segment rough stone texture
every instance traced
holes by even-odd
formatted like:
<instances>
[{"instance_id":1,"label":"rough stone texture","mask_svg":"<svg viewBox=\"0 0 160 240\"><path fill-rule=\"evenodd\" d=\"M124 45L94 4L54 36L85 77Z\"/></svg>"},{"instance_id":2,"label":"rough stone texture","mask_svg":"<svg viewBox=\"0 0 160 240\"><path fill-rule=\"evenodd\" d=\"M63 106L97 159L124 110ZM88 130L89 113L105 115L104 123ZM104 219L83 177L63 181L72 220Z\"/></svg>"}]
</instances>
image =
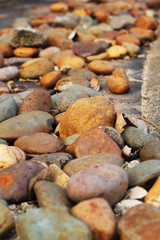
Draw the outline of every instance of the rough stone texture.
<instances>
[{"instance_id":1,"label":"rough stone texture","mask_svg":"<svg viewBox=\"0 0 160 240\"><path fill-rule=\"evenodd\" d=\"M17 112L17 105L15 101L11 95L7 94L2 94L4 95L0 95L0 122L2 122L6 120L15 116L16 116Z\"/></svg>"},{"instance_id":2,"label":"rough stone texture","mask_svg":"<svg viewBox=\"0 0 160 240\"><path fill-rule=\"evenodd\" d=\"M26 112L37 111L39 111L37 110L46 112L50 111L52 108L52 100L50 95L49 92L43 89L37 89L35 90L26 96L21 105L19 109L18 114L21 114Z\"/></svg>"},{"instance_id":3,"label":"rough stone texture","mask_svg":"<svg viewBox=\"0 0 160 240\"><path fill-rule=\"evenodd\" d=\"M121 200L125 193L127 189L128 185L128 178L126 173L123 169L118 166L111 164L95 164L78 172L72 176L71 177L68 183L68 186L67 191L69 196L73 201L78 202L88 199L95 198L100 196L105 199L106 199L108 203L112 206L116 203Z\"/></svg>"},{"instance_id":4,"label":"rough stone texture","mask_svg":"<svg viewBox=\"0 0 160 240\"><path fill-rule=\"evenodd\" d=\"M64 173L65 171L67 175L71 176L85 168L89 167L96 164L103 163L116 164L114 165L121 166L123 163L123 159L119 156L115 154L109 153L98 153L96 154L88 155L78 158L74 159L65 165L63 171L64 169Z\"/></svg>"},{"instance_id":5,"label":"rough stone texture","mask_svg":"<svg viewBox=\"0 0 160 240\"><path fill-rule=\"evenodd\" d=\"M131 240L140 239L138 240L147 239L154 239L159 240L160 238L160 227L159 229L160 221L160 209L149 204L141 204L132 208L123 216L121 218L118 225L119 235L120 233L121 240L126 240L126 239ZM151 229L152 226L152 231Z\"/></svg>"},{"instance_id":6,"label":"rough stone texture","mask_svg":"<svg viewBox=\"0 0 160 240\"><path fill-rule=\"evenodd\" d=\"M52 115L49 114L45 112L39 111L31 111L33 112L29 112L10 118L12 119L8 119L0 123L0 138L7 140L14 140L22 136L29 135L39 132L44 132L48 133L52 132L52 125L54 120L53 119Z\"/></svg>"},{"instance_id":7,"label":"rough stone texture","mask_svg":"<svg viewBox=\"0 0 160 240\"><path fill-rule=\"evenodd\" d=\"M17 233L21 240L26 240L24 239L33 240L39 240L40 238L44 240L52 239L54 235L54 240L62 239L73 240L91 240L91 234L87 226L82 222L71 216L68 212L66 207L58 206L54 206L56 207L48 208L44 208L34 209L20 216L17 221L16 225L16 229Z\"/></svg>"},{"instance_id":8,"label":"rough stone texture","mask_svg":"<svg viewBox=\"0 0 160 240\"><path fill-rule=\"evenodd\" d=\"M5 200L4 203L0 202L0 210L1 208L0 215L0 227L1 225L0 232L0 237L2 240L4 236L13 228L14 224L13 216L11 212L10 211L6 205L5 207Z\"/></svg>"},{"instance_id":9,"label":"rough stone texture","mask_svg":"<svg viewBox=\"0 0 160 240\"><path fill-rule=\"evenodd\" d=\"M25 161L23 162L17 163L10 167L4 169L0 171L0 198L1 198L11 203L15 203L24 201L29 199L28 198L29 193L28 188L29 180L38 174L39 171L45 167L40 163L31 161Z\"/></svg>"},{"instance_id":10,"label":"rough stone texture","mask_svg":"<svg viewBox=\"0 0 160 240\"><path fill-rule=\"evenodd\" d=\"M19 69L15 66L10 66L6 67L0 68L0 81L7 81L11 80L15 78L19 75Z\"/></svg>"},{"instance_id":11,"label":"rough stone texture","mask_svg":"<svg viewBox=\"0 0 160 240\"><path fill-rule=\"evenodd\" d=\"M74 206L71 210L71 214L75 217L82 221L88 226L92 233L92 238L95 240L108 240L112 239L115 233L116 227L116 223L114 214L111 208L108 203L104 199L100 198L94 198L90 200L83 201Z\"/></svg>"},{"instance_id":12,"label":"rough stone texture","mask_svg":"<svg viewBox=\"0 0 160 240\"><path fill-rule=\"evenodd\" d=\"M95 127L89 129L80 135L80 136L74 143L70 145L66 148L68 152L72 154L73 156L80 157L87 155L99 153L111 153L119 155L117 156L122 156L122 154L121 150L115 142L102 130L99 128Z\"/></svg>"},{"instance_id":13,"label":"rough stone texture","mask_svg":"<svg viewBox=\"0 0 160 240\"><path fill-rule=\"evenodd\" d=\"M115 118L115 112L114 107L113 107L108 99L104 97L92 97L90 98L83 98L78 100L70 106L64 115L61 121L60 126L59 132L62 139L64 139L67 137L76 133L81 133L92 127L104 126L103 125L114 127L113 126Z\"/></svg>"},{"instance_id":14,"label":"rough stone texture","mask_svg":"<svg viewBox=\"0 0 160 240\"><path fill-rule=\"evenodd\" d=\"M122 134L122 137L125 143L126 144L130 147L137 150L141 148L151 140L155 139L154 138L153 136L147 133L145 133L141 130L139 128L133 127L127 127ZM152 159L156 159L156 157L152 157L154 158L149 158Z\"/></svg>"},{"instance_id":15,"label":"rough stone texture","mask_svg":"<svg viewBox=\"0 0 160 240\"><path fill-rule=\"evenodd\" d=\"M46 181L39 181L34 185L34 189L38 203L40 207L53 207L58 205L59 206L65 206L69 208L72 206L72 202L71 201L68 197L67 192L66 190L60 187L56 184L52 182Z\"/></svg>"},{"instance_id":16,"label":"rough stone texture","mask_svg":"<svg viewBox=\"0 0 160 240\"><path fill-rule=\"evenodd\" d=\"M158 140L150 140L152 141L148 141L145 146L144 146L140 152L140 157L142 161L145 161L151 159L159 159L160 161L160 141Z\"/></svg>"}]
</instances>

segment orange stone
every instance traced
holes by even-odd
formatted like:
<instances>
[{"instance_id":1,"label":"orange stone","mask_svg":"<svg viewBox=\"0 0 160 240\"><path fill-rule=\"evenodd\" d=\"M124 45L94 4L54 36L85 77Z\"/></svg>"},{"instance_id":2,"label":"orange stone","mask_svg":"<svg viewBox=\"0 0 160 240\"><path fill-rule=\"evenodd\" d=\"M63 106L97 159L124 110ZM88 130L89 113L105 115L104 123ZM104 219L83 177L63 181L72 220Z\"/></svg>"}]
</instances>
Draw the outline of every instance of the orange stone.
<instances>
[{"instance_id":1,"label":"orange stone","mask_svg":"<svg viewBox=\"0 0 160 240\"><path fill-rule=\"evenodd\" d=\"M78 8L80 9L75 9L73 12L73 14L76 14L80 16L86 16L90 14L84 9L82 8Z\"/></svg>"},{"instance_id":2,"label":"orange stone","mask_svg":"<svg viewBox=\"0 0 160 240\"><path fill-rule=\"evenodd\" d=\"M20 47L16 48L13 52L15 56L20 57L32 57L38 54L39 50L40 49L29 47Z\"/></svg>"},{"instance_id":3,"label":"orange stone","mask_svg":"<svg viewBox=\"0 0 160 240\"><path fill-rule=\"evenodd\" d=\"M59 3L55 3L51 5L50 6L50 10L54 12L60 12L67 11L68 10L68 6L64 3L60 2Z\"/></svg>"},{"instance_id":4,"label":"orange stone","mask_svg":"<svg viewBox=\"0 0 160 240\"><path fill-rule=\"evenodd\" d=\"M35 19L37 20L32 20L31 23L32 28L33 27L37 27L43 24L47 24L48 23L46 19Z\"/></svg>"},{"instance_id":5,"label":"orange stone","mask_svg":"<svg viewBox=\"0 0 160 240\"><path fill-rule=\"evenodd\" d=\"M153 205L160 208L160 176L159 176L154 184L148 192L146 197L145 198L145 202L150 204L154 204Z\"/></svg>"},{"instance_id":6,"label":"orange stone","mask_svg":"<svg viewBox=\"0 0 160 240\"><path fill-rule=\"evenodd\" d=\"M130 33L136 33L145 35L146 39L152 40L154 36L154 32L153 31L149 29L145 29L140 27L135 27L130 29Z\"/></svg>"},{"instance_id":7,"label":"orange stone","mask_svg":"<svg viewBox=\"0 0 160 240\"><path fill-rule=\"evenodd\" d=\"M96 96L97 97L85 98L79 99L70 106L65 113L61 121L59 129L60 137L63 139L71 135L84 132L90 128L94 127L103 126L109 126L113 127L114 126L115 116L115 110L111 103L106 97Z\"/></svg>"},{"instance_id":8,"label":"orange stone","mask_svg":"<svg viewBox=\"0 0 160 240\"><path fill-rule=\"evenodd\" d=\"M60 79L61 75L61 72L59 71L54 71L50 72L44 75L40 80L41 83L43 87L48 88L50 88L54 86L58 79Z\"/></svg>"},{"instance_id":9,"label":"orange stone","mask_svg":"<svg viewBox=\"0 0 160 240\"><path fill-rule=\"evenodd\" d=\"M146 16L142 16L137 20L136 25L138 27L140 27L146 29L151 29L153 30L157 28L158 26L158 22L154 19L150 17Z\"/></svg>"},{"instance_id":10,"label":"orange stone","mask_svg":"<svg viewBox=\"0 0 160 240\"><path fill-rule=\"evenodd\" d=\"M0 50L3 54L4 57L12 57L13 55L13 50L11 46L10 47L9 43L0 43Z\"/></svg>"},{"instance_id":11,"label":"orange stone","mask_svg":"<svg viewBox=\"0 0 160 240\"><path fill-rule=\"evenodd\" d=\"M112 64L113 63L108 62L110 61L102 60L93 60L95 61L91 61L88 65L88 68L89 70L94 72L98 74L111 74L113 72L114 68Z\"/></svg>"},{"instance_id":12,"label":"orange stone","mask_svg":"<svg viewBox=\"0 0 160 240\"><path fill-rule=\"evenodd\" d=\"M125 69L120 68L113 71L113 74L107 78L106 83L109 90L113 93L124 93L129 91L131 87L129 80L124 70Z\"/></svg>"},{"instance_id":13,"label":"orange stone","mask_svg":"<svg viewBox=\"0 0 160 240\"><path fill-rule=\"evenodd\" d=\"M98 9L93 13L94 18L95 17L102 22L106 22L108 20L109 16L106 11L107 10L105 10L102 8Z\"/></svg>"},{"instance_id":14,"label":"orange stone","mask_svg":"<svg viewBox=\"0 0 160 240\"><path fill-rule=\"evenodd\" d=\"M80 57L73 54L73 55L64 56L64 57L60 59L57 63L57 66L60 68L66 65L70 66L72 68L76 68L76 69L84 67L85 63L84 59Z\"/></svg>"},{"instance_id":15,"label":"orange stone","mask_svg":"<svg viewBox=\"0 0 160 240\"><path fill-rule=\"evenodd\" d=\"M77 138L75 142L67 147L66 150L71 154L77 158L88 155L92 154L101 153L111 153L116 154L120 156L122 156L122 154L121 150L115 142L102 130L100 128L94 127L81 134L80 137Z\"/></svg>"},{"instance_id":16,"label":"orange stone","mask_svg":"<svg viewBox=\"0 0 160 240\"><path fill-rule=\"evenodd\" d=\"M122 43L125 42L133 43L139 46L140 44L140 40L137 38L129 34L122 34L124 35L117 36L116 39L116 43L120 45L124 44Z\"/></svg>"}]
</instances>

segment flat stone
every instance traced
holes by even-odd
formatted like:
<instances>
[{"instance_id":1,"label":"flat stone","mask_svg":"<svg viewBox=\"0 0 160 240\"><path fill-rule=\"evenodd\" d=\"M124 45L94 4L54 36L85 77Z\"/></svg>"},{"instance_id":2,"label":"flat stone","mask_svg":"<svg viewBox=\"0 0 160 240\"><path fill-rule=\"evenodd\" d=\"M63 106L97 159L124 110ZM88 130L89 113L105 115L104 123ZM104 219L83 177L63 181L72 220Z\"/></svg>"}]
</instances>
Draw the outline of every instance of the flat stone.
<instances>
[{"instance_id":1,"label":"flat stone","mask_svg":"<svg viewBox=\"0 0 160 240\"><path fill-rule=\"evenodd\" d=\"M155 159L151 159L153 160L148 160L144 162L141 162L135 166L131 168L126 170L128 175L129 181L129 185L130 187L139 186L143 186L150 180L154 179L159 176L160 172L160 161Z\"/></svg>"},{"instance_id":2,"label":"flat stone","mask_svg":"<svg viewBox=\"0 0 160 240\"><path fill-rule=\"evenodd\" d=\"M52 182L46 181L39 181L34 185L34 189L38 203L40 207L48 207L61 206L65 206L69 208L72 206L72 202L71 201L68 197L67 192L66 190L60 187L56 184Z\"/></svg>"},{"instance_id":3,"label":"flat stone","mask_svg":"<svg viewBox=\"0 0 160 240\"><path fill-rule=\"evenodd\" d=\"M103 198L112 206L116 203L121 200L125 193L127 189L128 185L128 178L126 172L120 167L112 164L108 164L106 163L104 164L96 164L82 170L76 173L72 176L69 179L67 191L69 196L74 202L78 202L93 198L99 197L100 196Z\"/></svg>"},{"instance_id":4,"label":"flat stone","mask_svg":"<svg viewBox=\"0 0 160 240\"><path fill-rule=\"evenodd\" d=\"M53 235L55 240L61 239L74 240L72 239L77 240L81 239L86 240L90 240L91 238L91 234L87 226L82 222L71 216L68 212L67 208L63 206L54 206L56 207L48 208L43 208L35 209L31 210L24 214L19 217L16 223L16 231L18 235L18 236L21 240L25 240L27 236L27 240L39 240L40 236L43 240L53 239ZM29 231L27 230L30 229Z\"/></svg>"},{"instance_id":5,"label":"flat stone","mask_svg":"<svg viewBox=\"0 0 160 240\"><path fill-rule=\"evenodd\" d=\"M120 58L126 55L127 53L127 51L125 47L117 45L113 46L112 46L107 49L107 53L109 58Z\"/></svg>"},{"instance_id":6,"label":"flat stone","mask_svg":"<svg viewBox=\"0 0 160 240\"><path fill-rule=\"evenodd\" d=\"M93 73L102 74L111 74L113 72L114 68L112 64L108 61L104 60L95 60L91 62L88 65L89 70L95 72Z\"/></svg>"},{"instance_id":7,"label":"flat stone","mask_svg":"<svg viewBox=\"0 0 160 240\"><path fill-rule=\"evenodd\" d=\"M123 163L123 159L119 156L115 154L109 153L98 153L96 154L88 155L71 160L71 161L64 166L64 173L65 171L67 175L71 176L85 168L87 168L93 165L101 163L105 163L114 164L118 166L121 166Z\"/></svg>"},{"instance_id":8,"label":"flat stone","mask_svg":"<svg viewBox=\"0 0 160 240\"><path fill-rule=\"evenodd\" d=\"M94 198L89 200L83 201L74 206L71 210L71 214L75 217L82 221L88 226L92 233L92 239L99 240L107 240L112 239L115 233L116 227L116 223L114 214L109 204L104 199L100 198Z\"/></svg>"},{"instance_id":9,"label":"flat stone","mask_svg":"<svg viewBox=\"0 0 160 240\"><path fill-rule=\"evenodd\" d=\"M2 202L3 200L1 199L0 203L0 207L1 211L0 212L0 226L1 224L0 232L0 236L3 240L3 236L4 238L11 230L14 226L14 222L12 213L10 211L6 205L5 207L5 203L7 204L4 200L4 203Z\"/></svg>"},{"instance_id":10,"label":"flat stone","mask_svg":"<svg viewBox=\"0 0 160 240\"><path fill-rule=\"evenodd\" d=\"M159 159L160 161L160 141L155 139L156 140L151 140L146 143L140 152L140 157L142 161L145 161L151 159Z\"/></svg>"},{"instance_id":11,"label":"flat stone","mask_svg":"<svg viewBox=\"0 0 160 240\"><path fill-rule=\"evenodd\" d=\"M2 122L6 120L15 116L16 116L17 112L17 106L15 101L11 95L7 94L2 94L4 95L0 95L0 122Z\"/></svg>"},{"instance_id":12,"label":"flat stone","mask_svg":"<svg viewBox=\"0 0 160 240\"><path fill-rule=\"evenodd\" d=\"M128 212L124 215L121 218L118 225L118 231L120 236L122 240L129 239L127 240L144 239L159 239L160 233L159 225L160 223L160 209L151 205L152 204L140 204L128 210ZM153 230L151 237L151 225Z\"/></svg>"},{"instance_id":13,"label":"flat stone","mask_svg":"<svg viewBox=\"0 0 160 240\"><path fill-rule=\"evenodd\" d=\"M20 66L24 63L32 59L30 58L26 58L16 57L13 57L5 59L5 65L10 66L15 66L19 67Z\"/></svg>"},{"instance_id":14,"label":"flat stone","mask_svg":"<svg viewBox=\"0 0 160 240\"><path fill-rule=\"evenodd\" d=\"M19 73L19 69L15 66L10 66L6 67L0 68L0 81L8 81L13 79L17 77L18 77Z\"/></svg>"}]
</instances>

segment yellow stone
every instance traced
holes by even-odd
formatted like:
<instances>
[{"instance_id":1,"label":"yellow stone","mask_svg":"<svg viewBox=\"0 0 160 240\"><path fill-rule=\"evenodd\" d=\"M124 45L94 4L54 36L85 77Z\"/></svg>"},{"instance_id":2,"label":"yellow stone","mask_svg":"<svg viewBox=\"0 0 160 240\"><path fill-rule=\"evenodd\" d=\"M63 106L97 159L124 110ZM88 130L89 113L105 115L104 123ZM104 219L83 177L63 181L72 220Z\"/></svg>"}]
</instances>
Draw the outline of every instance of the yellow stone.
<instances>
[{"instance_id":1,"label":"yellow stone","mask_svg":"<svg viewBox=\"0 0 160 240\"><path fill-rule=\"evenodd\" d=\"M125 56L127 53L127 51L125 47L116 45L114 46L113 46L107 49L108 57L111 58L119 58Z\"/></svg>"}]
</instances>

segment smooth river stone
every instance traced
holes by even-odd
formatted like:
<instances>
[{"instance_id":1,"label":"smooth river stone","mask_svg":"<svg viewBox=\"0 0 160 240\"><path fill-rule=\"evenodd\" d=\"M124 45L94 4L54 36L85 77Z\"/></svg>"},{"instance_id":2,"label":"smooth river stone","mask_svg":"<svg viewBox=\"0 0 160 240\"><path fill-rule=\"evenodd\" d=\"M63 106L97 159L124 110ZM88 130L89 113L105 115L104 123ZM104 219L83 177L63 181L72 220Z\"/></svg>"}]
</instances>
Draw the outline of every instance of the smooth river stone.
<instances>
[{"instance_id":1,"label":"smooth river stone","mask_svg":"<svg viewBox=\"0 0 160 240\"><path fill-rule=\"evenodd\" d=\"M110 205L112 206L116 203L121 200L127 190L128 184L128 178L126 173L121 167L111 164L96 164L77 172L77 173L70 177L67 190L69 196L74 202L78 202L92 198L95 198L100 196L106 200L107 200Z\"/></svg>"},{"instance_id":2,"label":"smooth river stone","mask_svg":"<svg viewBox=\"0 0 160 240\"><path fill-rule=\"evenodd\" d=\"M10 203L17 203L28 200L29 194L28 186L29 182L30 179L37 175L39 171L43 169L44 167L41 163L37 162L29 161L22 161L24 162L17 163L0 171L0 197Z\"/></svg>"},{"instance_id":3,"label":"smooth river stone","mask_svg":"<svg viewBox=\"0 0 160 240\"><path fill-rule=\"evenodd\" d=\"M71 210L71 214L75 217L82 221L88 226L92 233L92 239L97 240L108 240L112 239L115 233L116 229L116 222L114 214L109 204L104 199L100 198L94 198L89 200L83 201L74 206Z\"/></svg>"},{"instance_id":4,"label":"smooth river stone","mask_svg":"<svg viewBox=\"0 0 160 240\"><path fill-rule=\"evenodd\" d=\"M45 208L33 209L24 214L21 215L18 219L16 223L16 231L18 235L18 237L22 240L39 240L41 239L46 240L53 239L58 240L62 239L71 240L81 240L79 239L87 240L91 240L91 234L87 226L82 222L71 216L68 212L67 208L63 206L54 206L56 207L49 208Z\"/></svg>"},{"instance_id":5,"label":"smooth river stone","mask_svg":"<svg viewBox=\"0 0 160 240\"><path fill-rule=\"evenodd\" d=\"M159 229L160 223L160 209L151 205L152 204L140 204L128 210L128 212L122 216L118 224L118 230L120 237L121 240L135 240L135 239L139 240L143 240L143 239L147 240L152 239L159 240L160 238L160 227Z\"/></svg>"},{"instance_id":6,"label":"smooth river stone","mask_svg":"<svg viewBox=\"0 0 160 240\"><path fill-rule=\"evenodd\" d=\"M6 67L0 68L0 81L7 81L11 80L15 78L19 75L19 69L15 66L10 66Z\"/></svg>"},{"instance_id":7,"label":"smooth river stone","mask_svg":"<svg viewBox=\"0 0 160 240\"><path fill-rule=\"evenodd\" d=\"M25 152L31 154L38 154L51 153L56 152L61 150L62 146L60 142L60 141L56 135L51 135L47 133L37 133L27 136L23 136L19 138L14 142L14 146L18 147L19 148Z\"/></svg>"},{"instance_id":8,"label":"smooth river stone","mask_svg":"<svg viewBox=\"0 0 160 240\"><path fill-rule=\"evenodd\" d=\"M157 178L160 174L160 161L155 159L151 159L153 160L148 160L144 162L141 162L135 166L131 168L126 170L128 175L129 181L129 185L130 187L139 186L144 186L149 180Z\"/></svg>"},{"instance_id":9,"label":"smooth river stone","mask_svg":"<svg viewBox=\"0 0 160 240\"><path fill-rule=\"evenodd\" d=\"M127 127L122 134L122 137L125 143L126 144L130 147L137 150L141 148L151 140L155 139L154 138L153 136L147 133L145 133L141 130L139 128L133 127ZM155 156L154 159L156 159Z\"/></svg>"},{"instance_id":10,"label":"smooth river stone","mask_svg":"<svg viewBox=\"0 0 160 240\"><path fill-rule=\"evenodd\" d=\"M96 154L89 155L81 157L80 157L71 161L65 165L63 170L67 175L71 176L85 168L89 167L96 164L103 163L116 164L114 165L121 166L123 163L123 159L119 156L115 154L109 153L98 153Z\"/></svg>"},{"instance_id":11,"label":"smooth river stone","mask_svg":"<svg viewBox=\"0 0 160 240\"><path fill-rule=\"evenodd\" d=\"M143 162L144 161L151 159L159 159L160 161L160 141L155 139L156 140L152 140L147 143L142 149L140 152L140 158Z\"/></svg>"},{"instance_id":12,"label":"smooth river stone","mask_svg":"<svg viewBox=\"0 0 160 240\"><path fill-rule=\"evenodd\" d=\"M14 99L17 105L18 109L19 109L25 97L29 94L34 91L33 88L32 90L28 90L23 92L21 92L13 96Z\"/></svg>"},{"instance_id":13,"label":"smooth river stone","mask_svg":"<svg viewBox=\"0 0 160 240\"><path fill-rule=\"evenodd\" d=\"M7 235L14 226L14 221L13 216L10 210L8 209L7 202L3 201L5 200L0 199L0 210L1 208L0 215L0 238L3 239L3 237Z\"/></svg>"},{"instance_id":14,"label":"smooth river stone","mask_svg":"<svg viewBox=\"0 0 160 240\"><path fill-rule=\"evenodd\" d=\"M2 122L6 120L15 116L16 116L17 112L17 105L15 101L11 95L7 94L2 94L4 95L0 95L0 122Z\"/></svg>"},{"instance_id":15,"label":"smooth river stone","mask_svg":"<svg viewBox=\"0 0 160 240\"><path fill-rule=\"evenodd\" d=\"M3 67L4 63L4 57L0 49L0 68Z\"/></svg>"},{"instance_id":16,"label":"smooth river stone","mask_svg":"<svg viewBox=\"0 0 160 240\"><path fill-rule=\"evenodd\" d=\"M34 190L37 198L38 204L41 207L46 207L61 206L65 206L69 208L72 206L72 203L67 194L67 191L56 184L52 182L46 181L38 181L34 186Z\"/></svg>"},{"instance_id":17,"label":"smooth river stone","mask_svg":"<svg viewBox=\"0 0 160 240\"><path fill-rule=\"evenodd\" d=\"M11 118L4 121L0 123L0 138L7 140L14 140L22 136L29 135L39 132L44 132L48 133L52 132L52 126L54 121L53 116L48 113L41 111L31 111L33 112L28 112Z\"/></svg>"}]
</instances>

